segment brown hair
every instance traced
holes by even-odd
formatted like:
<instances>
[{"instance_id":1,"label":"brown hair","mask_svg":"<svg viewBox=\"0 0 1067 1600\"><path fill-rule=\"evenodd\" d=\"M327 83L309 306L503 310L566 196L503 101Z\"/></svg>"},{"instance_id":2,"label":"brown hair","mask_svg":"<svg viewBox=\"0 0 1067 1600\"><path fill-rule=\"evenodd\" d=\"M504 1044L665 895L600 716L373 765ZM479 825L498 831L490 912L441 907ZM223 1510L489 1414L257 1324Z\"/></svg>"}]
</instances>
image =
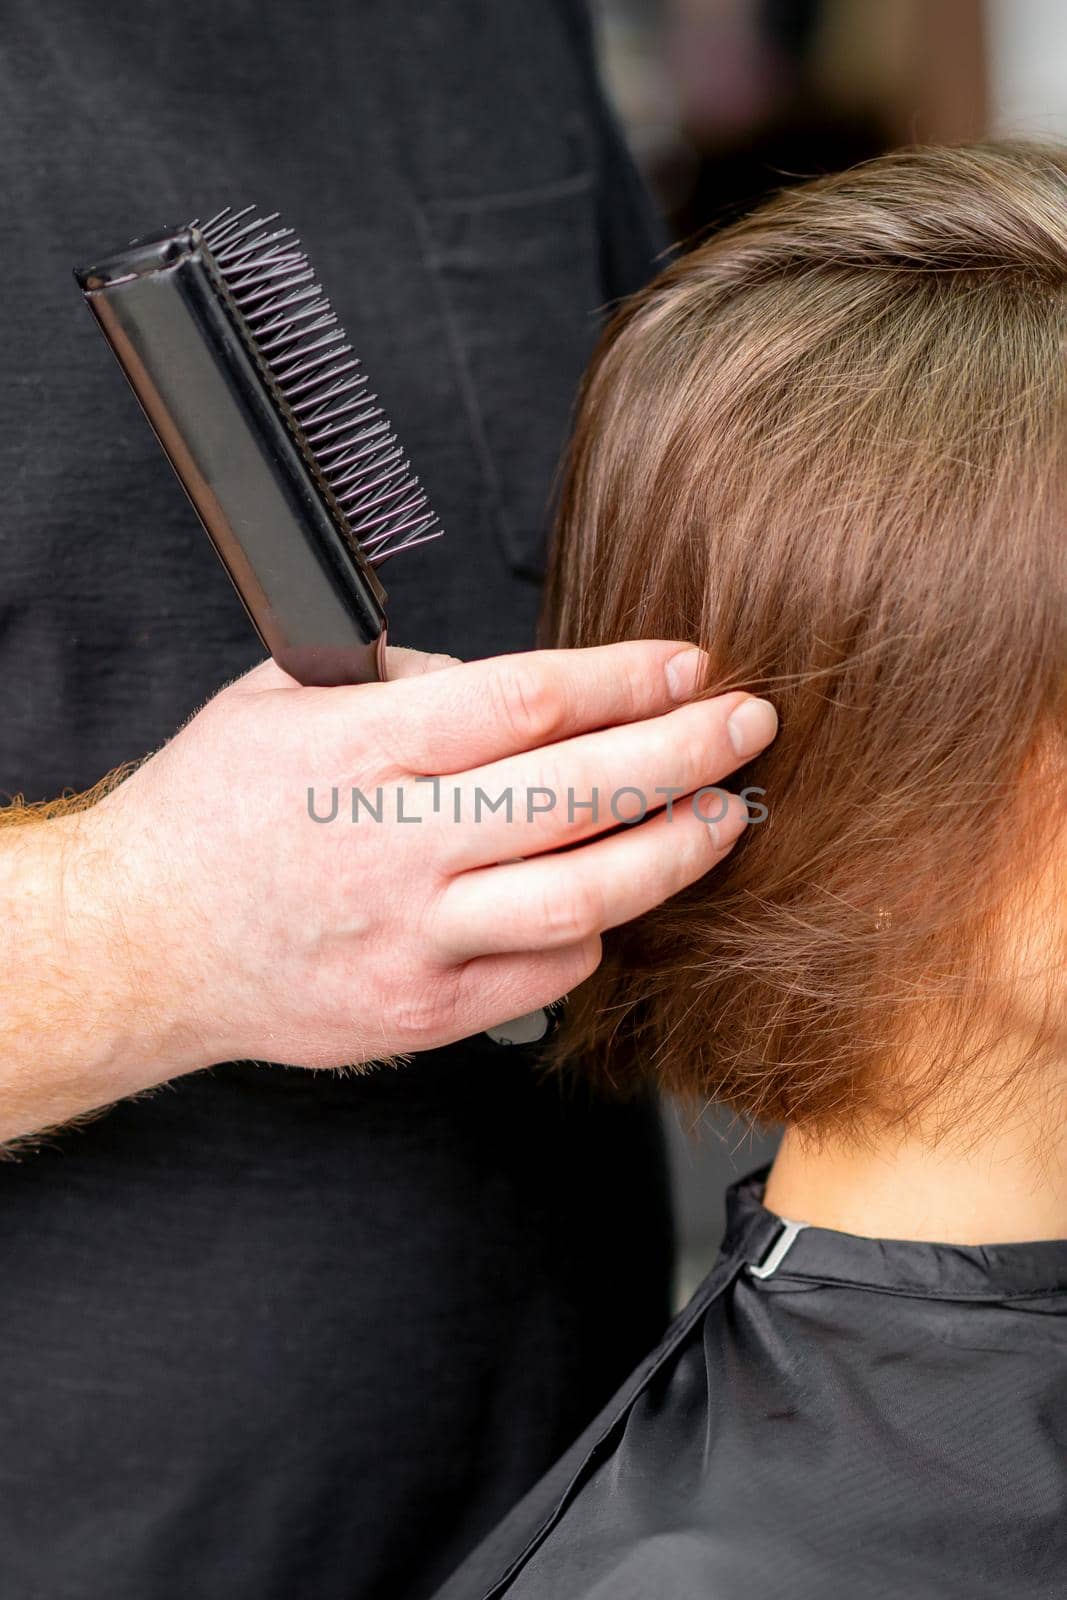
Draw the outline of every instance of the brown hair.
<instances>
[{"instance_id":1,"label":"brown hair","mask_svg":"<svg viewBox=\"0 0 1067 1600\"><path fill-rule=\"evenodd\" d=\"M735 781L764 788L769 812L711 878L606 939L603 966L570 1000L557 1050L623 1088L646 1082L728 1103L754 1118L821 1125L916 1113L955 1081L982 1008L985 1048L1010 1028L1019 985L1004 976L1000 917L1049 855L1050 830L1062 821L1067 625L1064 452L1067 433L1067 154L1051 147L992 145L904 150L788 192L678 261L615 316L586 375L564 487L546 611L551 642L579 646L637 637L694 638L710 652L715 670L707 694L738 686L770 696L781 715L778 741Z\"/></svg>"}]
</instances>

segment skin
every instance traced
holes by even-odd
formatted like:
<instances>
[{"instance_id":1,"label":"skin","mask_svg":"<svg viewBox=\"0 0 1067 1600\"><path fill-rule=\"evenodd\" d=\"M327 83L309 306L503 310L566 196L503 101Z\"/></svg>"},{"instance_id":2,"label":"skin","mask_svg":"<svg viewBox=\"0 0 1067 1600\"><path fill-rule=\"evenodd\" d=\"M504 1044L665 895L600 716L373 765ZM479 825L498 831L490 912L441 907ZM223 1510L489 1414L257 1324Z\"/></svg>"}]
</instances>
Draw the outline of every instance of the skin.
<instances>
[{"instance_id":1,"label":"skin","mask_svg":"<svg viewBox=\"0 0 1067 1600\"><path fill-rule=\"evenodd\" d=\"M1067 1025L1062 1002L1067 926L1062 841L1049 854L1037 878L1019 886L1018 905L1001 944L1002 984L1011 995L1011 1023L981 1054L962 1041L961 1060L974 1060L961 1080L951 1085L940 1102L895 1128L873 1124L850 1135L788 1127L767 1185L765 1203L781 1217L864 1236L969 1245L988 1245L1067 1238ZM975 1044L982 1037L983 1007L978 996L974 1006ZM923 1059L923 1017L918 1017L912 1051ZM883 1071L902 1078L901 1064L888 1053ZM1056 1020L1050 1036L1049 1014Z\"/></svg>"},{"instance_id":2,"label":"skin","mask_svg":"<svg viewBox=\"0 0 1067 1600\"><path fill-rule=\"evenodd\" d=\"M269 662L222 690L162 749L89 810L0 832L0 900L9 910L0 927L0 1140L28 1135L217 1061L252 1058L322 1069L364 1063L443 1045L558 999L596 968L602 931L639 914L714 868L746 826L745 806L735 799L713 827L682 802L620 833L607 807L595 826L585 809L568 816L567 788L581 799L632 784L653 799L657 785L686 794L719 782L772 739L777 725L772 707L740 692L688 704L705 659L680 642L644 641L578 652L543 652L464 665L445 658L391 650L386 683L334 689L301 688ZM380 784L387 797L381 823L347 821L351 788L372 797ZM471 815L477 787L493 796L514 789L514 814ZM339 820L324 826L308 816L307 790L313 786L324 814L334 785L342 796ZM553 788L565 801L527 819L525 794L532 787ZM419 823L397 821L393 795L400 788L404 815ZM441 776L438 813L434 808L429 776ZM456 788L466 822L452 821Z\"/></svg>"},{"instance_id":3,"label":"skin","mask_svg":"<svg viewBox=\"0 0 1067 1600\"><path fill-rule=\"evenodd\" d=\"M1037 1104L1018 1106L1003 1124L972 1145L882 1134L861 1147L835 1139L819 1144L788 1129L767 1186L766 1203L778 1216L864 1236L966 1245L985 1245L1067 1238L1067 1143L1062 1104L1050 1107L1047 1089L1042 1100L1057 1116L1053 1150L1037 1119Z\"/></svg>"}]
</instances>

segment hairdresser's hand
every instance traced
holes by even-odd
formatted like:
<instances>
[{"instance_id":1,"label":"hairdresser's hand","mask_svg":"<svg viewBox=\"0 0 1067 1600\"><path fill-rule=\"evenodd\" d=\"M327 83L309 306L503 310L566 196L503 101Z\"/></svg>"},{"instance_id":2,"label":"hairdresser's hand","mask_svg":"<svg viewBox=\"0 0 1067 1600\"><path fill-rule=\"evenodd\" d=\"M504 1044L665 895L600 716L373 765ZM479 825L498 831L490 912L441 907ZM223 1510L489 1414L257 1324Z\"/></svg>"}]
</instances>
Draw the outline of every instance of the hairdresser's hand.
<instances>
[{"instance_id":1,"label":"hairdresser's hand","mask_svg":"<svg viewBox=\"0 0 1067 1600\"><path fill-rule=\"evenodd\" d=\"M580 652L546 652L465 665L404 651L390 652L390 682L350 688L303 689L268 662L224 690L121 786L83 815L27 831L64 839L62 921L72 1024L106 1057L73 1096L94 1105L214 1061L251 1057L318 1067L367 1061L444 1044L553 1001L587 976L600 960L600 932L657 904L717 864L746 825L746 806L710 794L699 808L677 797L669 817L663 788L680 798L719 781L773 737L773 712L741 692L687 705L702 658L677 643L640 642ZM650 819L618 832L618 817L633 815L644 795ZM353 789L381 811L377 822L363 803L352 822ZM96 969L83 973L90 936Z\"/></svg>"}]
</instances>

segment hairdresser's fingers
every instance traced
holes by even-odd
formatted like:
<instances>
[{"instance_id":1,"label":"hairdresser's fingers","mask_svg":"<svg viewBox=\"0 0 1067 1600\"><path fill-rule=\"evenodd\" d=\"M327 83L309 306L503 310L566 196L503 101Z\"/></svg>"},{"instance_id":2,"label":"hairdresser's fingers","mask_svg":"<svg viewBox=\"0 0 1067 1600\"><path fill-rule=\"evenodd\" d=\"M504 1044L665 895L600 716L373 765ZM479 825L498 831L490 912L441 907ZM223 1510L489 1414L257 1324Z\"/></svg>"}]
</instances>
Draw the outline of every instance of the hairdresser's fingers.
<instances>
[{"instance_id":1,"label":"hairdresser's fingers","mask_svg":"<svg viewBox=\"0 0 1067 1600\"><path fill-rule=\"evenodd\" d=\"M452 1017L465 1036L504 1023L559 1000L591 975L600 963L603 950L598 935L567 947L541 952L481 956L456 969Z\"/></svg>"},{"instance_id":2,"label":"hairdresser's fingers","mask_svg":"<svg viewBox=\"0 0 1067 1600\"><path fill-rule=\"evenodd\" d=\"M443 654L429 654L404 647L388 646L385 653L385 681L394 682L409 678L423 677L427 674L462 665L458 658Z\"/></svg>"},{"instance_id":3,"label":"hairdresser's fingers","mask_svg":"<svg viewBox=\"0 0 1067 1600\"><path fill-rule=\"evenodd\" d=\"M239 695L249 695L282 689L299 689L301 684L269 657L230 682L224 693L230 696Z\"/></svg>"},{"instance_id":4,"label":"hairdresser's fingers","mask_svg":"<svg viewBox=\"0 0 1067 1600\"><path fill-rule=\"evenodd\" d=\"M745 802L732 795L720 823L706 823L687 802L634 827L568 852L472 871L452 881L439 900L430 932L436 950L457 961L484 953L567 947L637 917L692 883L723 859L748 824Z\"/></svg>"},{"instance_id":5,"label":"hairdresser's fingers","mask_svg":"<svg viewBox=\"0 0 1067 1600\"><path fill-rule=\"evenodd\" d=\"M497 763L440 784L440 814L453 823L457 814L470 825L442 828L440 861L446 870L458 871L554 850L662 809L671 801L716 784L767 745L777 730L777 719L770 704L740 691L696 702L659 717L567 740L538 753ZM717 797L705 808L712 821Z\"/></svg>"},{"instance_id":6,"label":"hairdresser's fingers","mask_svg":"<svg viewBox=\"0 0 1067 1600\"><path fill-rule=\"evenodd\" d=\"M462 665L459 659L448 655L426 653L403 647L389 646L386 651L386 680L390 682L413 678L420 678L432 673ZM323 694L328 692L320 690L310 691L269 658L231 683L229 692L248 695L283 689L302 689L305 696L310 693ZM346 696L369 689L369 685L343 687L341 692ZM330 700L321 704L336 703L337 690L332 688L329 692Z\"/></svg>"},{"instance_id":7,"label":"hairdresser's fingers","mask_svg":"<svg viewBox=\"0 0 1067 1600\"><path fill-rule=\"evenodd\" d=\"M707 661L703 653L676 641L633 641L582 650L541 651L499 657L401 677L399 682L371 687L372 701L359 688L331 690L335 710L349 728L361 726L368 716L381 717L389 727L389 757L398 769L420 774L455 773L598 728L655 716L691 697Z\"/></svg>"}]
</instances>

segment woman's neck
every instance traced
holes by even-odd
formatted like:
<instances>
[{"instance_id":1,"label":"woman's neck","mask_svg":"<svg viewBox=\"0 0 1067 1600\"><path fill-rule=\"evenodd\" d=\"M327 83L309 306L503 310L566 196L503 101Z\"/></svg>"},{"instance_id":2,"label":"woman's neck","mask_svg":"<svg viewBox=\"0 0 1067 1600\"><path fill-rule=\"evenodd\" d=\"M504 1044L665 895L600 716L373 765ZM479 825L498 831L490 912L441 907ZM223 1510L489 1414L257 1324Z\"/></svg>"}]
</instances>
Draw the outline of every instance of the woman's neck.
<instances>
[{"instance_id":1,"label":"woman's neck","mask_svg":"<svg viewBox=\"0 0 1067 1600\"><path fill-rule=\"evenodd\" d=\"M1000 944L1004 981L989 997L1000 1009L987 1014L974 1008L972 1039L959 1041L966 1077L947 1087L941 1103L927 1108L924 1128L868 1130L863 1138L810 1137L788 1128L766 1188L767 1208L788 1219L865 1236L972 1245L1067 1239L1067 1028L1062 1003L1067 962L1066 895L1062 851L1050 852L1040 878L1023 893L1014 933L1005 913ZM925 1042L922 1029L934 1025L928 1013L913 1016L907 1056L920 1070L929 1049L940 1043L935 1030ZM887 1082L895 1071L907 1079L901 1058L883 1063ZM998 1111L993 1085L1006 1085ZM941 1137L929 1137L932 1126L941 1129Z\"/></svg>"},{"instance_id":2,"label":"woman's neck","mask_svg":"<svg viewBox=\"0 0 1067 1600\"><path fill-rule=\"evenodd\" d=\"M930 1144L920 1138L885 1134L859 1143L835 1137L814 1141L788 1129L767 1184L765 1203L770 1210L791 1220L865 1236L975 1245L1067 1238L1067 1140L1057 1096L1042 1096L1046 1118L1056 1109L1055 1123L1037 1131L1036 1108L1019 1112L983 1137Z\"/></svg>"}]
</instances>

